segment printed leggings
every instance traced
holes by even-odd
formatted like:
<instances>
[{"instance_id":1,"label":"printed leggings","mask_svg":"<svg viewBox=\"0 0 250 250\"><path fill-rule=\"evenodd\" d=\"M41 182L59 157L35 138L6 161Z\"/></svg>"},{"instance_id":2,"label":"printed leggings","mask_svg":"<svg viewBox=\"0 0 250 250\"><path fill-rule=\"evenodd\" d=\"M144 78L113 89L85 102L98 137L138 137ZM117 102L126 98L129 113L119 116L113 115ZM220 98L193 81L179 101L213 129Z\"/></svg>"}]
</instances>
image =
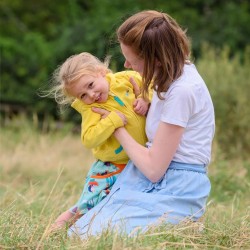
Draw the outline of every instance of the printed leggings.
<instances>
[{"instance_id":1,"label":"printed leggings","mask_svg":"<svg viewBox=\"0 0 250 250\"><path fill-rule=\"evenodd\" d=\"M70 208L70 212L75 214L77 213L82 215L86 213L94 207L108 195L112 187L121 171L125 168L126 164L119 164L108 162L103 162L99 160L92 165L87 175L85 182L82 193L78 201L74 206Z\"/></svg>"}]
</instances>

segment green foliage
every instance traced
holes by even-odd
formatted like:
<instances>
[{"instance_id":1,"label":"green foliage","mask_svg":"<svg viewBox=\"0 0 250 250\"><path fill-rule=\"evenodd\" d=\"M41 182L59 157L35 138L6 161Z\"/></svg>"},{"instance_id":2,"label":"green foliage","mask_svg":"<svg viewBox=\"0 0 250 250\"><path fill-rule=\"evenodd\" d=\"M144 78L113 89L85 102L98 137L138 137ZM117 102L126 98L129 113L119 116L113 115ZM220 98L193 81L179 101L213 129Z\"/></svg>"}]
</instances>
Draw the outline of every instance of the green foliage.
<instances>
[{"instance_id":1,"label":"green foliage","mask_svg":"<svg viewBox=\"0 0 250 250\"><path fill-rule=\"evenodd\" d=\"M209 173L212 185L211 194L215 202L227 203L228 201L229 203L233 200L237 201L237 203L241 203L239 201L245 199L245 196L248 191L250 182L250 162L249 157L246 161L237 160L233 160L227 161L220 159L220 152L215 153L213 154L217 154L216 159L209 167Z\"/></svg>"},{"instance_id":2,"label":"green foliage","mask_svg":"<svg viewBox=\"0 0 250 250\"><path fill-rule=\"evenodd\" d=\"M204 44L202 56L197 62L197 66L209 89L215 106L216 124L216 139L222 152L228 157L232 158L237 156L248 157L250 150L250 108L249 110L250 91L248 91L249 85L250 73L249 69L250 65L250 47L247 47L244 53L245 58L242 62L237 54L233 57L230 57L230 51L228 46L221 50L212 49L208 45Z\"/></svg>"},{"instance_id":3,"label":"green foliage","mask_svg":"<svg viewBox=\"0 0 250 250\"><path fill-rule=\"evenodd\" d=\"M0 14L1 30L0 49L1 53L0 102L12 106L25 108L28 114L38 113L39 120L51 117L65 121L69 120L79 124L80 116L72 110L67 110L62 116L58 114L57 106L54 100L46 98L40 98L38 94L39 90L48 89L51 76L55 68L71 55L83 51L87 51L102 59L108 54L112 54L112 61L111 66L113 70L122 70L124 61L115 37L115 30L125 17L138 11L146 9L154 9L168 13L176 19L187 31L192 40L193 53L212 94L216 110L217 130L216 134L219 144L225 151L227 155L233 156L238 154L243 155L249 153L249 111L247 102L249 98L247 87L249 76L249 57L250 31L249 27L250 19L250 3L246 0L227 0L214 1L191 0L175 1L155 0L100 1L96 0L89 1L67 0L56 1L44 0L38 1L26 0L24 5L22 0L1 0L0 5ZM201 48L204 41L215 49Z\"/></svg>"},{"instance_id":4,"label":"green foliage","mask_svg":"<svg viewBox=\"0 0 250 250\"><path fill-rule=\"evenodd\" d=\"M0 46L4 48L2 51L2 55L3 59L2 64L3 71L1 74L1 93L5 93L1 97L1 101L7 102L8 101L16 103L21 103L25 105L29 105L33 103L37 98L36 94L34 90L40 85L44 83L44 81L48 76L48 68L46 67L50 59L49 50L49 46L44 38L41 34L37 33L27 33L22 37L21 37L18 44L16 42L13 38L4 38L0 40ZM36 53L30 53L30 51L36 51ZM13 52L15 56L13 58Z\"/></svg>"}]
</instances>

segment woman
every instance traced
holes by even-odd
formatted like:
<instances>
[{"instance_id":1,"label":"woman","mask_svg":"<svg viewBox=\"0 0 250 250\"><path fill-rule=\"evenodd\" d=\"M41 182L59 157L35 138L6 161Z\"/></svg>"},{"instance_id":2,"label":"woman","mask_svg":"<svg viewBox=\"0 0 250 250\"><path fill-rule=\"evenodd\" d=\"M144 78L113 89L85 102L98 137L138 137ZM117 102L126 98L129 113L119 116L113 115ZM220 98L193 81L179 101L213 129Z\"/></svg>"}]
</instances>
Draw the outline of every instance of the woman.
<instances>
[{"instance_id":1,"label":"woman","mask_svg":"<svg viewBox=\"0 0 250 250\"><path fill-rule=\"evenodd\" d=\"M125 61L124 66L139 72L143 80L143 94L147 95L150 84L153 80L154 94L147 117L146 126L146 132L148 139L146 147L139 145L129 134L124 127L118 129L113 133L127 153L131 160L116 182L110 194L97 206L85 215L70 229L70 233L75 233L84 237L89 234L95 235L106 229L113 229L130 233L139 228L144 231L151 227L163 222L175 224L187 218L195 221L203 215L210 190L210 182L207 176L206 170L211 158L211 148L215 127L213 104L208 89L195 67L189 60L190 52L188 39L185 33L170 15L155 11L142 11L128 18L117 30L117 35ZM104 120L109 112L97 108L93 111L100 113Z\"/></svg>"}]
</instances>

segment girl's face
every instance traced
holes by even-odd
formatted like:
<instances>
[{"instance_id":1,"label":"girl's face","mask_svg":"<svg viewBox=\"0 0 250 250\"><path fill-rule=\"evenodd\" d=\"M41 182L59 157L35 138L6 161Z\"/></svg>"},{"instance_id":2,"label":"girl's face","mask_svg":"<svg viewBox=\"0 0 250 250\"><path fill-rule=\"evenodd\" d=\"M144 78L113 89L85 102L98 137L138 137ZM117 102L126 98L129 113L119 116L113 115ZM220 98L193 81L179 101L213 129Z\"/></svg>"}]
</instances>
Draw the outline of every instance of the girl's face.
<instances>
[{"instance_id":1,"label":"girl's face","mask_svg":"<svg viewBox=\"0 0 250 250\"><path fill-rule=\"evenodd\" d=\"M144 60L142 59L134 53L130 47L125 45L122 42L120 45L123 56L124 54L125 60L124 67L136 71L142 76L143 72L144 64Z\"/></svg>"},{"instance_id":2,"label":"girl's face","mask_svg":"<svg viewBox=\"0 0 250 250\"><path fill-rule=\"evenodd\" d=\"M86 104L89 105L93 103L104 103L107 101L109 92L109 84L105 77L105 74L100 73L95 76L87 75L82 76L79 80L72 84L72 88L71 86L68 91L70 95L81 100L82 101Z\"/></svg>"}]
</instances>

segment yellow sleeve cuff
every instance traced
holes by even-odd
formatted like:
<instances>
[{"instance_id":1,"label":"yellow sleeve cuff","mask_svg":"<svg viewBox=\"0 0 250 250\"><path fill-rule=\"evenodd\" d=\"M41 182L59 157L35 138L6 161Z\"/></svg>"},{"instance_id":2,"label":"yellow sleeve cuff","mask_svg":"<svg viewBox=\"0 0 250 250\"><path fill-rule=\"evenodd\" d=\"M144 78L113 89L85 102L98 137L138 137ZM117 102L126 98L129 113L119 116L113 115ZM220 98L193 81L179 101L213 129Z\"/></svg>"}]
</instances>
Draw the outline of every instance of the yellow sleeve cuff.
<instances>
[{"instance_id":1,"label":"yellow sleeve cuff","mask_svg":"<svg viewBox=\"0 0 250 250\"><path fill-rule=\"evenodd\" d=\"M115 128L115 129L121 127L122 127L124 126L123 122L121 118L115 111L111 111L107 118L109 118L112 122Z\"/></svg>"}]
</instances>

